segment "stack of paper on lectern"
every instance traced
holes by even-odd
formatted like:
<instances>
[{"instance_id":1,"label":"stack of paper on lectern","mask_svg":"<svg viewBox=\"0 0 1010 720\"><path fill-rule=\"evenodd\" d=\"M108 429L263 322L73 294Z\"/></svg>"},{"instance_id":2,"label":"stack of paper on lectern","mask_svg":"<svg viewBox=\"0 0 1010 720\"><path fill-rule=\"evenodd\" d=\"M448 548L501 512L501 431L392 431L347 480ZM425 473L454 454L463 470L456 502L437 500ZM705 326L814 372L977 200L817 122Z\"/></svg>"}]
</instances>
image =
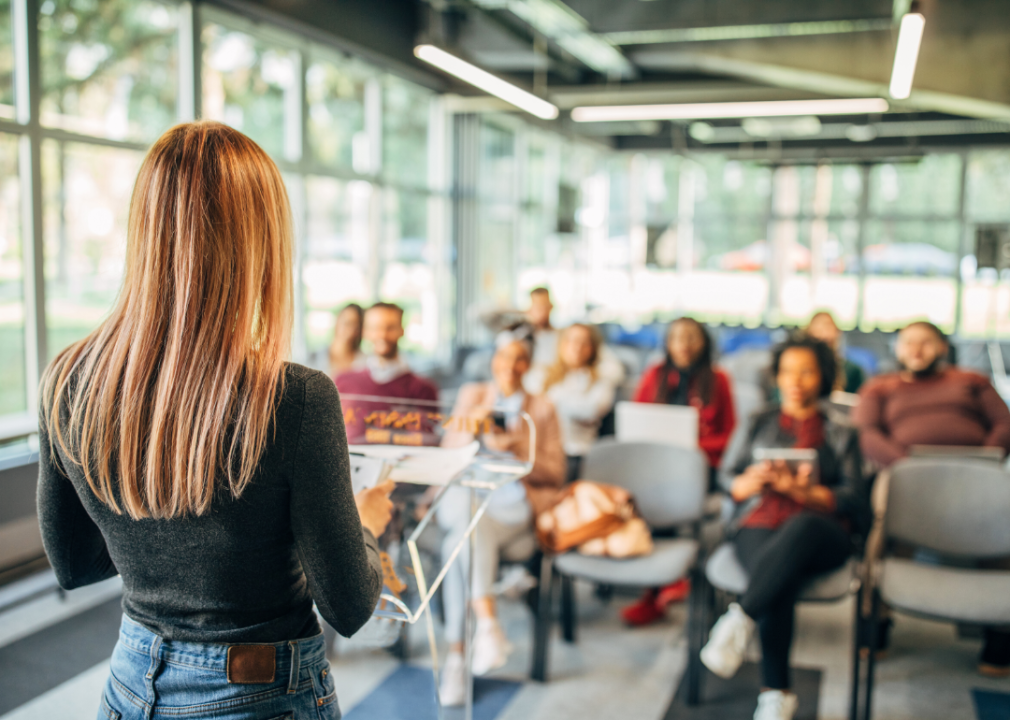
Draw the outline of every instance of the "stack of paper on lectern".
<instances>
[{"instance_id":1,"label":"stack of paper on lectern","mask_svg":"<svg viewBox=\"0 0 1010 720\"><path fill-rule=\"evenodd\" d=\"M373 461L367 476L376 478L367 488L387 478L393 481L429 485L446 485L470 465L480 448L478 440L458 448L422 447L411 447L396 445L352 445L349 449L352 454L352 479L357 493L358 487L354 478L354 466L358 461ZM388 466L390 470L386 476L373 468ZM365 477L363 462L361 477Z\"/></svg>"}]
</instances>

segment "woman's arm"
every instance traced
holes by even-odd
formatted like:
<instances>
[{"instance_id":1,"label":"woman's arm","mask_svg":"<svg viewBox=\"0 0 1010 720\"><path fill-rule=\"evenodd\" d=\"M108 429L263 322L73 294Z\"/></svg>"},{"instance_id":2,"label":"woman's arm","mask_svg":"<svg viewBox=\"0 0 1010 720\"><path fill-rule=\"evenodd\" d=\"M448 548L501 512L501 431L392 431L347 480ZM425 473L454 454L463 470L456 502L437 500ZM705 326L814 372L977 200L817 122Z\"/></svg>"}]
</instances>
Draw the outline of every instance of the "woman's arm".
<instances>
[{"instance_id":1,"label":"woman's arm","mask_svg":"<svg viewBox=\"0 0 1010 720\"><path fill-rule=\"evenodd\" d=\"M52 452L46 423L40 419L39 442L39 476L37 490L37 507L44 548L61 587L68 590L105 580L118 574L107 548L104 537L85 509L57 454Z\"/></svg>"},{"instance_id":2,"label":"woman's arm","mask_svg":"<svg viewBox=\"0 0 1010 720\"><path fill-rule=\"evenodd\" d=\"M888 466L908 455L906 449L892 440L885 428L883 418L884 392L879 383L870 381L860 393L859 402L853 411L852 418L859 431L859 443L865 456L883 466Z\"/></svg>"},{"instance_id":3,"label":"woman's arm","mask_svg":"<svg viewBox=\"0 0 1010 720\"><path fill-rule=\"evenodd\" d=\"M535 414L531 412L536 428L536 453L534 466L531 472L524 480L530 487L559 487L563 485L566 473L566 459L563 448L560 429L555 410L549 400L541 398L541 406Z\"/></svg>"},{"instance_id":4,"label":"woman's arm","mask_svg":"<svg viewBox=\"0 0 1010 720\"><path fill-rule=\"evenodd\" d=\"M371 617L382 588L382 574L377 541L371 532L362 528L351 486L349 457L341 407L336 387L323 374L312 374L305 382L303 410L295 457L290 470L291 498L291 524L296 545L312 596L324 618L342 635L349 638Z\"/></svg>"},{"instance_id":5,"label":"woman's arm","mask_svg":"<svg viewBox=\"0 0 1010 720\"><path fill-rule=\"evenodd\" d=\"M1010 413L1005 402L988 380L984 378L979 394L979 400L982 411L990 425L990 429L984 442L984 446L1001 447L1006 453L1010 453Z\"/></svg>"},{"instance_id":6,"label":"woman's arm","mask_svg":"<svg viewBox=\"0 0 1010 720\"><path fill-rule=\"evenodd\" d=\"M720 372L714 372L713 401L716 407L709 433L704 437L699 437L699 445L703 451L721 456L725 451L736 425L736 417L733 399L728 378Z\"/></svg>"},{"instance_id":7,"label":"woman's arm","mask_svg":"<svg viewBox=\"0 0 1010 720\"><path fill-rule=\"evenodd\" d=\"M548 396L553 403L557 413L570 419L576 421L588 423L596 422L602 419L614 405L615 397L614 387L607 381L603 379L598 379L584 392L576 392L560 384L553 387L548 391Z\"/></svg>"},{"instance_id":8,"label":"woman's arm","mask_svg":"<svg viewBox=\"0 0 1010 720\"><path fill-rule=\"evenodd\" d=\"M650 403L655 402L655 398L658 387L658 378L662 365L657 365L646 370L641 379L632 399L635 402Z\"/></svg>"}]
</instances>

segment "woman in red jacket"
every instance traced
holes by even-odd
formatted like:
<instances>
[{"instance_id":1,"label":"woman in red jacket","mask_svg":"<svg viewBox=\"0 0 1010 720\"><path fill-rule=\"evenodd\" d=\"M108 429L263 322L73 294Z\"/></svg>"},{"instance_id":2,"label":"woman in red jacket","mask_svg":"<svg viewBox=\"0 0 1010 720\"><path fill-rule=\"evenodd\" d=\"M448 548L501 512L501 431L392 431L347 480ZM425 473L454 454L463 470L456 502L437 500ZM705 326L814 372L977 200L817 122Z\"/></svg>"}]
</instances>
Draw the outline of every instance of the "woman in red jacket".
<instances>
[{"instance_id":1,"label":"woman in red jacket","mask_svg":"<svg viewBox=\"0 0 1010 720\"><path fill-rule=\"evenodd\" d=\"M673 322L667 332L665 361L648 369L644 374L633 398L637 402L692 406L699 411L699 446L708 458L711 469L710 488L715 487L715 471L720 462L736 423L735 413L729 378L725 373L713 367L711 337L704 326L693 318L683 317ZM641 625L653 622L663 617L667 604L686 598L690 590L690 584L685 580L658 590L650 590L636 603L624 609L622 616L629 625Z\"/></svg>"}]
</instances>

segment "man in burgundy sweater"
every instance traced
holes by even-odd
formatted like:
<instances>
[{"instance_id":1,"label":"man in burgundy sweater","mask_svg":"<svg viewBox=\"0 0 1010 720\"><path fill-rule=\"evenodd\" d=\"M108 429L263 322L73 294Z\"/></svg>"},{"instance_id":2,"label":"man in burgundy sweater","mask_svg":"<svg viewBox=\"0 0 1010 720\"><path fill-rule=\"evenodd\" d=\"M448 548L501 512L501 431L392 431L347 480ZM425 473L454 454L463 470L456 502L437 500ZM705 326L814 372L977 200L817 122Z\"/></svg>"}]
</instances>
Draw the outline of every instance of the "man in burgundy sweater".
<instances>
[{"instance_id":1,"label":"man in burgundy sweater","mask_svg":"<svg viewBox=\"0 0 1010 720\"><path fill-rule=\"evenodd\" d=\"M364 443L419 445L437 443L429 431L438 420L438 388L431 381L415 375L399 354L398 343L404 334L402 308L392 303L378 302L365 311L362 338L371 345L372 353L366 359L366 369L340 374L334 381L341 394L422 401L416 405L402 406L375 400L367 401L348 398L342 402L348 440L350 444Z\"/></svg>"},{"instance_id":2,"label":"man in burgundy sweater","mask_svg":"<svg viewBox=\"0 0 1010 720\"><path fill-rule=\"evenodd\" d=\"M939 329L927 322L915 322L901 331L897 339L896 354L902 369L897 373L880 376L867 383L860 393L860 400L852 416L860 431L862 455L885 467L908 455L912 445L991 446L1010 451L1010 410L986 377L948 365L944 361L948 351L947 341Z\"/></svg>"},{"instance_id":3,"label":"man in burgundy sweater","mask_svg":"<svg viewBox=\"0 0 1010 720\"><path fill-rule=\"evenodd\" d=\"M947 365L948 344L943 332L929 322L915 322L900 331L896 346L896 355L902 370L897 373L876 377L863 386L853 419L860 431L860 444L864 456L886 467L907 456L912 445L940 445L1000 447L1005 453L1010 452L1010 410L985 376ZM1010 676L1010 633L987 628L984 633L985 641L979 666L980 673L992 676Z\"/></svg>"}]
</instances>

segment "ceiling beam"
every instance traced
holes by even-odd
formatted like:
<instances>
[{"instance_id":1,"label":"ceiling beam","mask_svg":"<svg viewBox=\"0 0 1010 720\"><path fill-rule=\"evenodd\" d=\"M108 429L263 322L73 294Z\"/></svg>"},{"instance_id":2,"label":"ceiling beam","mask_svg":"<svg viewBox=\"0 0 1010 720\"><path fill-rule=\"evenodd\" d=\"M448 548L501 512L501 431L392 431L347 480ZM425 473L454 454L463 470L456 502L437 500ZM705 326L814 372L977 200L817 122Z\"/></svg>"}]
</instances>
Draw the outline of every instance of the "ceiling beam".
<instances>
[{"instance_id":1,"label":"ceiling beam","mask_svg":"<svg viewBox=\"0 0 1010 720\"><path fill-rule=\"evenodd\" d=\"M617 86L609 85L594 85L561 87L555 86L549 92L551 101L561 109L569 109L579 106L658 104L813 99L825 98L824 94L787 88L760 86L748 83L715 80L711 82L659 83L640 83Z\"/></svg>"},{"instance_id":2,"label":"ceiling beam","mask_svg":"<svg viewBox=\"0 0 1010 720\"><path fill-rule=\"evenodd\" d=\"M848 77L821 72L724 57L712 54L665 50L644 50L632 53L631 58L639 67L655 70L705 73L747 80L765 85L839 97L888 97L888 83ZM907 100L891 101L893 110L931 111L994 120L1010 120L1010 104L996 102L941 92L914 89Z\"/></svg>"},{"instance_id":3,"label":"ceiling beam","mask_svg":"<svg viewBox=\"0 0 1010 720\"><path fill-rule=\"evenodd\" d=\"M871 18L869 19L839 20L702 27L638 30L604 33L599 36L619 46L671 43L683 43L762 39L819 35L828 35L891 30L893 23L891 18Z\"/></svg>"}]
</instances>

